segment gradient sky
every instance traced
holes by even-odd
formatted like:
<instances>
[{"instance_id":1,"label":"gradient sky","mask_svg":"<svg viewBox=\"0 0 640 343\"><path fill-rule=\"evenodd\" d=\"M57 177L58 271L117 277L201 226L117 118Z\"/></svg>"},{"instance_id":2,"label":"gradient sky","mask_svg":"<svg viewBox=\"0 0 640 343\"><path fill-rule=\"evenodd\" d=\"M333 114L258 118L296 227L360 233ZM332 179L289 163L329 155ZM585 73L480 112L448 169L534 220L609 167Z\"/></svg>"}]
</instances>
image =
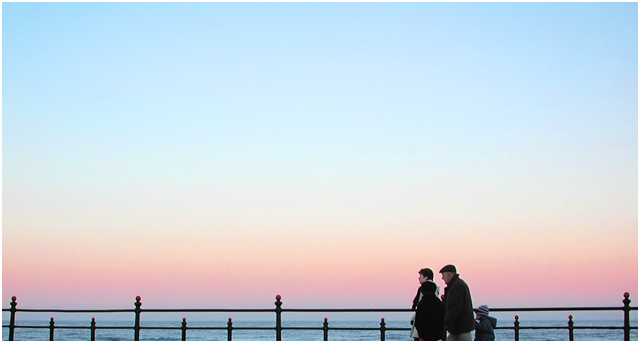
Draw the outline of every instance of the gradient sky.
<instances>
[{"instance_id":1,"label":"gradient sky","mask_svg":"<svg viewBox=\"0 0 640 343\"><path fill-rule=\"evenodd\" d=\"M138 294L146 307L238 307L271 308L277 293L288 307L411 307L419 268L455 264L471 289L474 303L498 307L537 306L619 306L626 290L637 307L638 283L638 3L2 3L2 301L5 308L14 294L23 308L129 308Z\"/></svg>"}]
</instances>

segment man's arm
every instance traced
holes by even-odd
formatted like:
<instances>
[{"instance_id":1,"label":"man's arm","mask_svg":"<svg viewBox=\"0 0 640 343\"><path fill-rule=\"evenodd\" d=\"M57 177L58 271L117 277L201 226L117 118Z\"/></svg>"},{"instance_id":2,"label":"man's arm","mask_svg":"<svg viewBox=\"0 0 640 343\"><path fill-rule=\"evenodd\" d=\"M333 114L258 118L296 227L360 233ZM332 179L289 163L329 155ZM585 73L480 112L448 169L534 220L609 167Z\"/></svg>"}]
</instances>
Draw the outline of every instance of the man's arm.
<instances>
[{"instance_id":1,"label":"man's arm","mask_svg":"<svg viewBox=\"0 0 640 343\"><path fill-rule=\"evenodd\" d=\"M463 299L463 290L461 287L456 287L448 292L452 294L446 294L447 300L447 313L445 318L444 323L447 328L451 328L455 326L455 322L456 318L460 315L462 311Z\"/></svg>"}]
</instances>

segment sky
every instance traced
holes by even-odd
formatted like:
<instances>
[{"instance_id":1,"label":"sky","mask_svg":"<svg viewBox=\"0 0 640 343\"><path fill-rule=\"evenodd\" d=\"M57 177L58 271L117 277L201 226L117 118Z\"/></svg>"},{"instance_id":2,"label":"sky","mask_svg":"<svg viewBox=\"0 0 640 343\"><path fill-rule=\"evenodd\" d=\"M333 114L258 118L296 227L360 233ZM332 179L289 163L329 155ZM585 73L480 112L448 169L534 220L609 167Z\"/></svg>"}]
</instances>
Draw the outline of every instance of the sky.
<instances>
[{"instance_id":1,"label":"sky","mask_svg":"<svg viewBox=\"0 0 640 343\"><path fill-rule=\"evenodd\" d=\"M288 308L409 308L418 285L417 270L431 267L442 290L445 286L437 271L452 263L471 289L474 304L495 307L560 306L621 306L622 294L628 291L637 307L638 282L638 3L2 3L2 296L4 309L15 294L21 308L130 308L139 294L145 308L272 308L277 293Z\"/></svg>"}]
</instances>

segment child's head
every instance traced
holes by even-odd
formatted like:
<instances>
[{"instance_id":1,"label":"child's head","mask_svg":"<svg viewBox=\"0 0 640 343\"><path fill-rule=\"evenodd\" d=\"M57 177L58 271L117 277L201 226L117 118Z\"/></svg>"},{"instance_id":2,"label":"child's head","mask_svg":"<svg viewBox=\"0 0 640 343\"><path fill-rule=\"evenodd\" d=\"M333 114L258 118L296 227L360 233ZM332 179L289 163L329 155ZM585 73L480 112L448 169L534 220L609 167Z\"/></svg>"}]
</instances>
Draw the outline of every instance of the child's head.
<instances>
[{"instance_id":1,"label":"child's head","mask_svg":"<svg viewBox=\"0 0 640 343\"><path fill-rule=\"evenodd\" d=\"M477 308L474 309L475 314L480 317L487 316L489 313L489 309L487 305L482 305Z\"/></svg>"}]
</instances>

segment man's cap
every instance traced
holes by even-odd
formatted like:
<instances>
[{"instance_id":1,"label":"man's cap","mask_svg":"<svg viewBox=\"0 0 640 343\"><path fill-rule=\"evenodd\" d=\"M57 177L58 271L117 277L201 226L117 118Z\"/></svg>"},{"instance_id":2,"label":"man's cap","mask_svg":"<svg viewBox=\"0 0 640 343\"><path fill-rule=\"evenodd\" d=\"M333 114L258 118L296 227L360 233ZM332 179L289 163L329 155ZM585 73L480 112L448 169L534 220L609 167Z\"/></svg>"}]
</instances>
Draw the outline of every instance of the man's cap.
<instances>
[{"instance_id":1,"label":"man's cap","mask_svg":"<svg viewBox=\"0 0 640 343\"><path fill-rule=\"evenodd\" d=\"M482 305L475 309L474 310L477 315L483 316L487 316L489 313L489 309L487 305Z\"/></svg>"},{"instance_id":2,"label":"man's cap","mask_svg":"<svg viewBox=\"0 0 640 343\"><path fill-rule=\"evenodd\" d=\"M445 266L438 272L440 273L449 272L456 273L456 267L453 265L450 264Z\"/></svg>"}]
</instances>

